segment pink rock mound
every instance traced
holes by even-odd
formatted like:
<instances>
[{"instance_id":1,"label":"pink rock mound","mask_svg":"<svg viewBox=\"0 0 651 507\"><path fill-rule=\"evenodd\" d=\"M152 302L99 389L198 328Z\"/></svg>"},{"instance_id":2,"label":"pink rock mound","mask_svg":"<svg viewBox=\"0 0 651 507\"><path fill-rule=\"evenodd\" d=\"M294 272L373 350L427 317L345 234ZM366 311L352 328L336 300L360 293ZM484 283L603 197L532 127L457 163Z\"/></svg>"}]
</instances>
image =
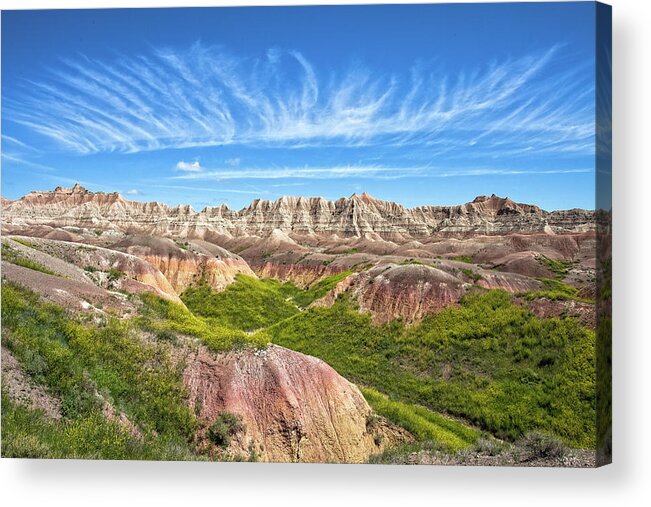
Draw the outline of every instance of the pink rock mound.
<instances>
[{"instance_id":1,"label":"pink rock mound","mask_svg":"<svg viewBox=\"0 0 651 507\"><path fill-rule=\"evenodd\" d=\"M381 324L400 317L409 323L420 321L425 315L431 314L459 301L469 285L452 275L434 267L417 264L398 265L394 264L385 264L373 268L366 272L351 275L338 284L332 291L321 300L314 303L315 306L330 306L340 293L347 291L358 301L360 310L371 312L374 322Z\"/></svg>"},{"instance_id":2,"label":"pink rock mound","mask_svg":"<svg viewBox=\"0 0 651 507\"><path fill-rule=\"evenodd\" d=\"M225 411L241 417L244 429L233 436L228 451L246 457L253 449L263 461L286 462L361 462L380 449L366 429L367 417L372 411L358 389L321 360L274 345L259 351L245 350L214 356L203 350L189 358L184 376L190 395L191 407L200 406L199 417L208 427Z\"/></svg>"},{"instance_id":3,"label":"pink rock mound","mask_svg":"<svg viewBox=\"0 0 651 507\"><path fill-rule=\"evenodd\" d=\"M42 238L29 238L30 242L36 247L37 251L23 248L16 243L13 248L20 249L24 254L29 251L33 252L30 256L41 255L35 259L46 267L67 276L71 276L69 272L64 272L53 262L58 259L88 272L84 279L109 290L122 289L133 293L152 292L161 297L182 304L180 299L172 286L163 274L154 266L142 259L119 251L88 245ZM121 274L116 280L109 280L108 273L112 268ZM40 252L56 259L48 261Z\"/></svg>"},{"instance_id":4,"label":"pink rock mound","mask_svg":"<svg viewBox=\"0 0 651 507\"><path fill-rule=\"evenodd\" d=\"M122 251L142 259L164 274L176 293L179 294L202 279L216 290L221 290L234 281L237 274L256 276L246 262L240 257L222 248L204 241L198 240L194 241L176 242L171 239L133 235L112 246L117 250Z\"/></svg>"}]
</instances>

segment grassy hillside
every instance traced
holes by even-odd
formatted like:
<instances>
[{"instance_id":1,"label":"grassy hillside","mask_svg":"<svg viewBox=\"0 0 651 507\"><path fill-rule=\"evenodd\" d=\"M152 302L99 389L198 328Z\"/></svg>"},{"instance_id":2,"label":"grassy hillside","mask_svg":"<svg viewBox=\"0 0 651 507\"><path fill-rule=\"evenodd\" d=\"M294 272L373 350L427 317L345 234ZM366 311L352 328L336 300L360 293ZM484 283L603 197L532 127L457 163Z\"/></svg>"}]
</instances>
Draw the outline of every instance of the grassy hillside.
<instances>
[{"instance_id":1,"label":"grassy hillside","mask_svg":"<svg viewBox=\"0 0 651 507\"><path fill-rule=\"evenodd\" d=\"M52 275L59 276L58 274L48 269L42 265L24 256L14 249L10 247L8 243L3 242L1 246L1 254L2 260L30 269Z\"/></svg>"},{"instance_id":2,"label":"grassy hillside","mask_svg":"<svg viewBox=\"0 0 651 507\"><path fill-rule=\"evenodd\" d=\"M303 308L307 308L312 302L325 296L328 292L334 288L336 284L343 280L353 272L351 271L344 271L324 278L313 284L304 290L297 289L292 297L294 303Z\"/></svg>"},{"instance_id":3,"label":"grassy hillside","mask_svg":"<svg viewBox=\"0 0 651 507\"><path fill-rule=\"evenodd\" d=\"M47 458L157 460L200 460L204 457L192 453L187 444L179 443L177 439L147 435L141 440L133 438L127 431L116 423L109 421L98 411L91 412L84 416L54 421L47 419L41 411L27 408L16 404L3 394L2 399L2 456L9 458L13 457L28 458Z\"/></svg>"},{"instance_id":4,"label":"grassy hillside","mask_svg":"<svg viewBox=\"0 0 651 507\"><path fill-rule=\"evenodd\" d=\"M143 305L135 322L142 328L153 332L161 340L174 340L174 332L199 338L207 347L216 352L229 350L233 348L248 345L259 347L265 346L269 342L261 335L249 335L241 329L234 329L225 325L220 319L212 318L204 318L193 313L181 305L160 298L152 294L140 294Z\"/></svg>"},{"instance_id":5,"label":"grassy hillside","mask_svg":"<svg viewBox=\"0 0 651 507\"><path fill-rule=\"evenodd\" d=\"M389 395L392 403L413 403L461 417L499 437L514 440L530 430L539 429L553 432L571 446L593 447L595 410L594 393L594 333L571 319L539 319L523 308L512 304L510 295L500 290L467 296L459 308L449 308L408 329L399 320L380 326L373 325L368 315L361 314L344 297L331 308L316 308L301 312L297 307L305 308L350 273L342 273L325 279L303 291L289 283L238 276L237 282L218 294L205 285L186 291L182 298L190 309L218 327L247 331L264 330L249 337L261 343L268 339L283 346L322 358L348 379ZM399 412L397 404L390 411L378 412L392 419ZM378 404L380 400L371 396L369 402ZM413 432L413 425L400 423Z\"/></svg>"},{"instance_id":6,"label":"grassy hillside","mask_svg":"<svg viewBox=\"0 0 651 507\"><path fill-rule=\"evenodd\" d=\"M290 300L299 290L293 285L268 279L262 280L244 275L237 275L237 280L220 293L213 291L207 283L201 283L196 287L187 289L182 296L182 300L190 310L196 314L209 319L215 324L234 329L245 331L251 331L265 327L298 313L300 309Z\"/></svg>"},{"instance_id":7,"label":"grassy hillside","mask_svg":"<svg viewBox=\"0 0 651 507\"><path fill-rule=\"evenodd\" d=\"M420 441L431 442L436 442L449 451L457 451L468 447L476 443L482 435L480 431L431 411L423 407L415 405L391 400L386 396L371 388L362 388L362 393L374 411L396 424L405 428Z\"/></svg>"},{"instance_id":8,"label":"grassy hillside","mask_svg":"<svg viewBox=\"0 0 651 507\"><path fill-rule=\"evenodd\" d=\"M340 299L332 308L315 308L270 327L267 332L275 343L322 358L348 379L374 388L397 400L414 403L462 417L500 437L513 440L529 430L538 429L553 432L571 446L594 447L595 413L594 332L583 327L572 319L539 319L524 309L512 304L510 295L501 290L467 296L459 308L449 308L415 326L406 329L399 321L380 326L372 325L369 315L360 314L346 299Z\"/></svg>"},{"instance_id":9,"label":"grassy hillside","mask_svg":"<svg viewBox=\"0 0 651 507\"><path fill-rule=\"evenodd\" d=\"M2 424L3 456L30 454L39 457L101 457L119 459L181 459L192 455L191 447L196 421L186 404L186 395L180 366L173 361L169 344L164 342L146 342L135 335L134 324L110 319L100 326L87 325L71 318L59 306L44 303L33 293L14 285L3 283L2 294L3 328L2 342L16 358L33 381L42 386L61 402L62 422L48 421L37 411L16 406L3 397ZM127 432L103 415L103 400L127 415L143 434L143 440L132 439Z\"/></svg>"},{"instance_id":10,"label":"grassy hillside","mask_svg":"<svg viewBox=\"0 0 651 507\"><path fill-rule=\"evenodd\" d=\"M50 457L104 457L138 459L174 459L197 458L192 441L197 422L187 404L180 366L173 359L173 347L179 333L196 337L216 352L246 345L263 346L270 341L323 359L349 380L364 386L363 394L376 412L413 433L420 442L435 442L437 446L452 452L476 444L482 433L443 414L454 415L498 437L514 441L531 430L549 431L571 446L588 448L595 446L595 334L572 319L539 319L523 308L512 304L512 296L500 290L468 295L458 307L451 307L408 328L399 321L374 326L369 314L361 314L345 296L329 308L304 309L348 274L342 272L303 290L291 284L242 276L222 293L216 293L203 283L182 295L188 309L149 294L140 295L143 304L137 318L127 322L109 318L99 325L88 324L67 315L60 307L42 302L35 294L12 284L2 283L3 343L16 357L28 375L61 401L63 419L59 422L48 420L40 412L17 406L3 395L3 455ZM118 411L123 413L143 432L143 440L134 439L121 427L103 416L99 395ZM142 330L148 331L152 339L142 340Z\"/></svg>"},{"instance_id":11,"label":"grassy hillside","mask_svg":"<svg viewBox=\"0 0 651 507\"><path fill-rule=\"evenodd\" d=\"M244 275L237 275L236 281L221 292L216 292L205 282L199 284L195 287L187 289L182 296L182 300L193 313L208 319L214 324L235 330L252 331L266 327L299 313L300 309L306 308L314 301L324 296L338 283L353 272L346 271L324 278L305 289L300 289L290 282L282 282L271 279L258 279Z\"/></svg>"}]
</instances>

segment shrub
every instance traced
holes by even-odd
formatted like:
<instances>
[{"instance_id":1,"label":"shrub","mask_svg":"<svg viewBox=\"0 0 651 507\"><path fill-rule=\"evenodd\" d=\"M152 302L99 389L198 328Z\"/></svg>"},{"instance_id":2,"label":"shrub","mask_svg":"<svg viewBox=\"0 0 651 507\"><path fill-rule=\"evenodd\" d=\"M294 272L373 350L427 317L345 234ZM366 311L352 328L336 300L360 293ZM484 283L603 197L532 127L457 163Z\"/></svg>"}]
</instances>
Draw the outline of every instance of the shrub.
<instances>
[{"instance_id":1,"label":"shrub","mask_svg":"<svg viewBox=\"0 0 651 507\"><path fill-rule=\"evenodd\" d=\"M557 279L563 279L567 275L568 271L572 264L572 261L567 261L551 259L543 256L538 259L540 263L546 267L555 274Z\"/></svg>"},{"instance_id":2,"label":"shrub","mask_svg":"<svg viewBox=\"0 0 651 507\"><path fill-rule=\"evenodd\" d=\"M116 268L111 268L108 272L108 279L113 282L118 280L124 276L126 276L124 272Z\"/></svg>"},{"instance_id":3,"label":"shrub","mask_svg":"<svg viewBox=\"0 0 651 507\"><path fill-rule=\"evenodd\" d=\"M227 411L224 411L219 414L217 418L208 429L207 435L210 441L217 446L225 448L229 446L232 437L237 434L245 430L245 428L240 416Z\"/></svg>"},{"instance_id":4,"label":"shrub","mask_svg":"<svg viewBox=\"0 0 651 507\"><path fill-rule=\"evenodd\" d=\"M526 433L517 443L517 446L522 448L529 454L529 459L543 458L559 458L566 455L568 450L566 446L558 439L554 437L539 431L534 431Z\"/></svg>"},{"instance_id":5,"label":"shrub","mask_svg":"<svg viewBox=\"0 0 651 507\"><path fill-rule=\"evenodd\" d=\"M366 418L366 431L369 433L373 432L379 425L380 423L380 419L378 415L373 413L369 413Z\"/></svg>"},{"instance_id":6,"label":"shrub","mask_svg":"<svg viewBox=\"0 0 651 507\"><path fill-rule=\"evenodd\" d=\"M493 438L480 438L477 442L473 448L474 452L480 455L496 456L503 452L505 445L501 442Z\"/></svg>"},{"instance_id":7,"label":"shrub","mask_svg":"<svg viewBox=\"0 0 651 507\"><path fill-rule=\"evenodd\" d=\"M461 268L461 273L462 271L463 275L472 280L475 281L481 280L483 277L479 274L470 269L466 268Z\"/></svg>"}]
</instances>

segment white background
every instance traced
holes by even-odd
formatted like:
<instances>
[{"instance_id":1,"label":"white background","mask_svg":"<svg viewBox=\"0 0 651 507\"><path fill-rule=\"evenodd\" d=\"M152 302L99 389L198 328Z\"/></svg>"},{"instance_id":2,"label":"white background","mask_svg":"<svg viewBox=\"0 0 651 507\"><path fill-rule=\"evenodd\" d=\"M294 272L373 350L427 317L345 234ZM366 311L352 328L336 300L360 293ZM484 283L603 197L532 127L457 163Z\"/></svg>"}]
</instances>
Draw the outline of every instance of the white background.
<instances>
[{"instance_id":1,"label":"white background","mask_svg":"<svg viewBox=\"0 0 651 507\"><path fill-rule=\"evenodd\" d=\"M651 429L650 424L651 312L648 295L651 290L651 250L648 243L651 190L649 184L651 140L649 125L651 84L649 67L651 44L651 2L647 0L613 0L614 144L614 196L614 464L597 470L413 467L354 465L315 465L60 461L0 460L0 494L4 505L20 506L97 505L192 505L196 503L219 505L369 505L465 505L512 506L651 505ZM128 1L0 0L1 9L79 7L182 6L178 1L144 0ZM193 1L185 5L242 5L246 2ZM255 5L304 3L288 0L280 2L257 0ZM346 3L333 1L318 3Z\"/></svg>"}]
</instances>

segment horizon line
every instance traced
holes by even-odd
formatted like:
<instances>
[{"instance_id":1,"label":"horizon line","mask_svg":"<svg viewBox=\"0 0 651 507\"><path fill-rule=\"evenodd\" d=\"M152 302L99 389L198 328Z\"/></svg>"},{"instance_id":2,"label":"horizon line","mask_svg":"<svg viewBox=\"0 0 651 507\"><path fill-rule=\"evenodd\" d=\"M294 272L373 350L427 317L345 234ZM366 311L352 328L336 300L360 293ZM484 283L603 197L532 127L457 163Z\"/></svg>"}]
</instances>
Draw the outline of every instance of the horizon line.
<instances>
[{"instance_id":1,"label":"horizon line","mask_svg":"<svg viewBox=\"0 0 651 507\"><path fill-rule=\"evenodd\" d=\"M266 202L275 203L285 198L308 199L321 199L331 203L335 203L343 199L351 199L355 197L366 197L380 202L397 204L408 210L412 210L422 208L440 208L460 206L473 203L479 198L484 197L488 199L494 198L498 199L507 200L519 204L537 207L543 211L549 212L560 211L580 210L587 211L597 211L596 208L589 209L577 207L550 209L546 209L536 204L524 202L515 201L508 196L498 196L496 193L476 195L472 200L462 203L452 204L429 204L409 207L398 201L392 200L386 200L375 197L366 191L360 193L354 192L348 197L342 196L332 200L322 196L288 195L284 195L273 200L260 197L253 198L248 205L238 209L232 209L226 202L213 206L204 206L199 212L190 204L181 204L171 205L164 202L157 201L135 200L125 197L128 192L113 191L109 192L103 191L94 191L87 188L77 182L71 187L65 187L60 185L51 190L33 190L16 199L9 199L0 194L3 201L15 202L19 201L33 193L52 193L60 189L73 190L76 186L93 194L116 194L128 203L138 203L145 204L154 203L165 206L172 209L176 208L189 206L195 213L199 214L207 210L212 209L225 207L230 210L240 212L247 209L255 202Z\"/></svg>"}]
</instances>

